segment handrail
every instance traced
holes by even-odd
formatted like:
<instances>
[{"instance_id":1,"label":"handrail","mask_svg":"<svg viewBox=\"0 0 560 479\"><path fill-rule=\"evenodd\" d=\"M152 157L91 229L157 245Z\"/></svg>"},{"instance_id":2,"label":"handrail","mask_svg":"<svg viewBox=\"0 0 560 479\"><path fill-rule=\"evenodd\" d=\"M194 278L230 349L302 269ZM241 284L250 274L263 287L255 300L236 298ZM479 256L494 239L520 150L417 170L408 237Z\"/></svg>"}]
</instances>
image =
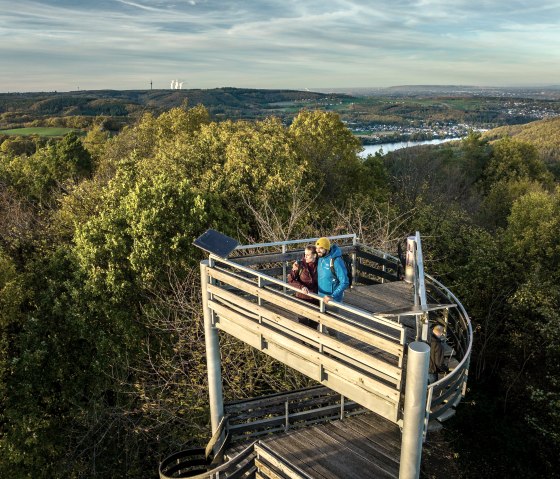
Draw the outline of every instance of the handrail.
<instances>
[{"instance_id":1,"label":"handrail","mask_svg":"<svg viewBox=\"0 0 560 479\"><path fill-rule=\"evenodd\" d=\"M238 245L234 250L255 249L268 247L288 245L306 243L313 243L320 238L315 236L314 238L310 238L294 240L290 240L275 242L265 243L246 245ZM352 238L353 242L354 242L356 238L356 234L347 234L345 235L337 235L327 237L331 240L342 239L348 239Z\"/></svg>"},{"instance_id":2,"label":"handrail","mask_svg":"<svg viewBox=\"0 0 560 479\"><path fill-rule=\"evenodd\" d=\"M205 453L206 459L208 459L213 450L214 446L216 445L220 438L224 429L228 425L229 415L224 415L221 420L216 430L212 436L205 449Z\"/></svg>"},{"instance_id":3,"label":"handrail","mask_svg":"<svg viewBox=\"0 0 560 479\"><path fill-rule=\"evenodd\" d=\"M244 272L257 278L294 292L300 292L299 289L281 280L244 266L239 264L232 260L225 259L210 253L210 267L212 267L212 261L224 264ZM383 317L350 305L330 300L329 304L338 308L365 318L399 331L402 329L400 325ZM320 306L318 308L323 313L326 309L326 304L323 297L313 293L308 293L308 296L319 301ZM366 327L362 324L360 324L365 330L376 331L375 329ZM349 318L344 319L349 323L356 323ZM309 307L317 308L316 305L308 304ZM279 294L283 292L273 290ZM266 290L266 285L261 287ZM337 320L340 318L333 316Z\"/></svg>"},{"instance_id":4,"label":"handrail","mask_svg":"<svg viewBox=\"0 0 560 479\"><path fill-rule=\"evenodd\" d=\"M425 275L423 261L423 257L420 234L416 231L416 263L417 273L416 277L417 285L417 293L419 297L420 306L424 311L427 307L427 304L425 282Z\"/></svg>"},{"instance_id":5,"label":"handrail","mask_svg":"<svg viewBox=\"0 0 560 479\"><path fill-rule=\"evenodd\" d=\"M232 442L276 431L303 427L307 425L324 422L364 413L367 409L322 385L318 385L286 393L273 394L227 404L224 407L230 418L228 429Z\"/></svg>"},{"instance_id":6,"label":"handrail","mask_svg":"<svg viewBox=\"0 0 560 479\"><path fill-rule=\"evenodd\" d=\"M462 359L454 370L449 374L443 378L429 385L427 387L432 389L436 386L443 385L448 382L450 382L449 379L454 377L460 371L470 358L471 352L472 351L473 335L472 325L470 319L463 306L453 293L439 281L429 275L426 275L428 279L432 282L439 288L446 293L451 300L456 303L457 307L461 312L464 319L466 319L469 341L467 349Z\"/></svg>"},{"instance_id":7,"label":"handrail","mask_svg":"<svg viewBox=\"0 0 560 479\"><path fill-rule=\"evenodd\" d=\"M451 300L456 304L459 314L456 320L457 326L467 333L466 350L458 365L454 368L452 372L435 382L427 385L427 398L424 427L424 441L426 437L428 422L431 414L437 419L443 420L451 409L457 406L458 402L465 395L468 376L468 371L472 349L473 339L473 331L469 316L463 306L454 294L440 282L427 274L428 281L435 286L438 292L442 293L446 298Z\"/></svg>"},{"instance_id":8,"label":"handrail","mask_svg":"<svg viewBox=\"0 0 560 479\"><path fill-rule=\"evenodd\" d=\"M361 249L383 256L383 254L386 259L390 259L393 260L396 264L400 264L400 259L390 254L377 249L365 244L359 243L356 245Z\"/></svg>"}]
</instances>

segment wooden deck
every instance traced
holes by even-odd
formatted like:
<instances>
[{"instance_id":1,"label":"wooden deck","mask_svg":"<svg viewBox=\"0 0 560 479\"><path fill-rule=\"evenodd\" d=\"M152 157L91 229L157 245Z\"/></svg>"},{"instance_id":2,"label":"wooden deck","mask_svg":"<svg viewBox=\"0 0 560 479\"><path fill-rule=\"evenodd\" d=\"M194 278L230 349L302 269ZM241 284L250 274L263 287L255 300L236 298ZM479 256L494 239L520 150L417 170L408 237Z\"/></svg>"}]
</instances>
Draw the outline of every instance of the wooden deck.
<instances>
[{"instance_id":1,"label":"wooden deck","mask_svg":"<svg viewBox=\"0 0 560 479\"><path fill-rule=\"evenodd\" d=\"M403 281L385 283L373 285L360 285L353 287L345 292L344 302L372 313L387 313L410 310L414 307L413 292L412 285Z\"/></svg>"},{"instance_id":2,"label":"wooden deck","mask_svg":"<svg viewBox=\"0 0 560 479\"><path fill-rule=\"evenodd\" d=\"M399 473L401 435L398 426L374 413L366 413L341 420L276 434L261 440L273 451L288 463L313 478L322 479L362 479L397 478ZM229 451L228 455L233 454L243 448L238 446Z\"/></svg>"}]
</instances>

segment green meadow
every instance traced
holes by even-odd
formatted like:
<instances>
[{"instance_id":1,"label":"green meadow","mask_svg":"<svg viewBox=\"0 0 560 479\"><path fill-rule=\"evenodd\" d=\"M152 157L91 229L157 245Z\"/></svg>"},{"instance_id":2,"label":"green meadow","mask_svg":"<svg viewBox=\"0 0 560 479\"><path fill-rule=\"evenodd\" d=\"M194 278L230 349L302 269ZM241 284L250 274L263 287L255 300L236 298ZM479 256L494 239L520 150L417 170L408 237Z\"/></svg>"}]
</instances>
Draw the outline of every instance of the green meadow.
<instances>
[{"instance_id":1,"label":"green meadow","mask_svg":"<svg viewBox=\"0 0 560 479\"><path fill-rule=\"evenodd\" d=\"M0 134L26 136L35 135L47 137L56 137L63 136L75 130L71 128L57 127L29 127L27 128L18 128L14 129L0 130Z\"/></svg>"}]
</instances>

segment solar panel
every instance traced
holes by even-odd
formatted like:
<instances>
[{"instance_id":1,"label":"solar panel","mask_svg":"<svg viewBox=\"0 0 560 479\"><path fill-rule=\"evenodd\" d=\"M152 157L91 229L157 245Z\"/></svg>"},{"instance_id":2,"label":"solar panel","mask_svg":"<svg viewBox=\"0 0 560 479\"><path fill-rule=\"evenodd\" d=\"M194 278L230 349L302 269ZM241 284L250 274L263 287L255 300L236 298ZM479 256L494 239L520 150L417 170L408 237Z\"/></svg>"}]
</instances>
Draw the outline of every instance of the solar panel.
<instances>
[{"instance_id":1,"label":"solar panel","mask_svg":"<svg viewBox=\"0 0 560 479\"><path fill-rule=\"evenodd\" d=\"M209 229L196 239L192 244L204 250L221 257L225 258L240 244L235 240L213 229Z\"/></svg>"}]
</instances>

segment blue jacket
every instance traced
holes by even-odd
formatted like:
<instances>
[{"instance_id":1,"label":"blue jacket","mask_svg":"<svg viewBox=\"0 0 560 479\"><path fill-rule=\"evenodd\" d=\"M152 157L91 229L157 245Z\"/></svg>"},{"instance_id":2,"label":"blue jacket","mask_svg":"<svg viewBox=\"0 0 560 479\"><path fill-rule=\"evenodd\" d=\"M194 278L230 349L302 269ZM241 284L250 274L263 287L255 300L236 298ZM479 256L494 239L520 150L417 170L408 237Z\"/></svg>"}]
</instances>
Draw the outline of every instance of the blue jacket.
<instances>
[{"instance_id":1,"label":"blue jacket","mask_svg":"<svg viewBox=\"0 0 560 479\"><path fill-rule=\"evenodd\" d=\"M342 253L337 245L331 245L329 253L323 257L319 257L318 262L318 295L322 297L325 296L331 296L336 302L342 302L345 288L346 290L349 286L346 266L342 257ZM334 268L336 276L332 273L330 266L332 258L334 261Z\"/></svg>"}]
</instances>

